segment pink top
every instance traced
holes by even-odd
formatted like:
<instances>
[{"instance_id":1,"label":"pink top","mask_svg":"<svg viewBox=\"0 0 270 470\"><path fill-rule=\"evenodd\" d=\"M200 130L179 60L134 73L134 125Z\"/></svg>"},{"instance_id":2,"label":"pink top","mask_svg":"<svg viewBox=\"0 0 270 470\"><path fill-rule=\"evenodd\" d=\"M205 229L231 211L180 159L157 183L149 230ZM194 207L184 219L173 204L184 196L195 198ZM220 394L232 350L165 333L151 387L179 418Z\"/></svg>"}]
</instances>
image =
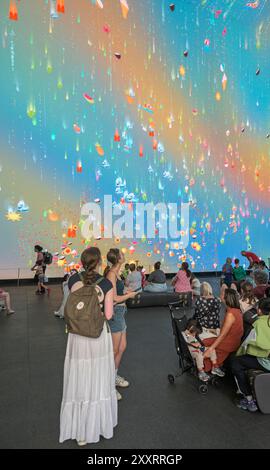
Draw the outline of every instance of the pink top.
<instances>
[{"instance_id":1,"label":"pink top","mask_svg":"<svg viewBox=\"0 0 270 470\"><path fill-rule=\"evenodd\" d=\"M182 292L188 292L192 291L190 283L190 278L188 278L186 272L183 270L179 270L175 278L176 279L175 286L175 292L181 293Z\"/></svg>"}]
</instances>

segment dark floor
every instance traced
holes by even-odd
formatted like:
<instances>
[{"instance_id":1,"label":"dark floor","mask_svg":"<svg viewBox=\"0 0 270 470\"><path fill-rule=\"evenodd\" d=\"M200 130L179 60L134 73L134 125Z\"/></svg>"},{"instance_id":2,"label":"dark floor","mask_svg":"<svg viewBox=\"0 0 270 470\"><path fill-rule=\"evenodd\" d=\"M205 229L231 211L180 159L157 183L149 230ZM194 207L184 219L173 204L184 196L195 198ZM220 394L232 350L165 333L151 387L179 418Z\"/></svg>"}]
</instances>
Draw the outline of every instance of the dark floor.
<instances>
[{"instance_id":1,"label":"dark floor","mask_svg":"<svg viewBox=\"0 0 270 470\"><path fill-rule=\"evenodd\" d=\"M195 378L186 375L179 379L174 386L168 385L167 374L177 370L177 360L169 315L166 308L135 309L128 312L128 349L124 357L120 373L130 380L131 386L122 392L124 398L119 404L119 422L113 439L107 441L102 438L101 443L87 446L94 449L140 448L144 449L227 448L270 448L270 416L242 411L235 407L232 383L229 379L225 380L221 389L210 388L208 395L202 396L198 393ZM35 296L33 286L10 288L16 314L8 318L3 311L0 315L0 448L78 448L74 441L68 441L62 445L58 444L59 428L59 414L61 399L63 366L65 351L66 335L64 329L64 321L55 318L53 312L58 305L61 297L60 286L52 286L51 298Z\"/></svg>"}]
</instances>

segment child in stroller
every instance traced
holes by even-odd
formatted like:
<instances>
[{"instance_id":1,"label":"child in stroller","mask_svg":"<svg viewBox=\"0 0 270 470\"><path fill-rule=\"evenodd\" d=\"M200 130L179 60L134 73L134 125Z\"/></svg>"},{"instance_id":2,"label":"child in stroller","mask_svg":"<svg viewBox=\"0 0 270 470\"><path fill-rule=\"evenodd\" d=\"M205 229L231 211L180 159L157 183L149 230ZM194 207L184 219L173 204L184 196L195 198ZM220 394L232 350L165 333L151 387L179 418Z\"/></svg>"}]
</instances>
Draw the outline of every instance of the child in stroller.
<instances>
[{"instance_id":1,"label":"child in stroller","mask_svg":"<svg viewBox=\"0 0 270 470\"><path fill-rule=\"evenodd\" d=\"M201 381L198 375L198 372L195 361L192 356L190 350L189 345L185 339L183 333L191 334L189 330L189 321L187 316L190 316L191 311L178 302L173 302L168 304L172 323L173 334L175 339L175 345L179 361L179 371L174 374L168 374L167 378L170 384L173 385L176 379L188 372L197 377L199 381L199 392L205 395L208 391L208 383L217 387L220 385L219 378L215 375L207 375L207 381ZM200 337L197 340L192 333L194 343L197 342L202 346L201 341L205 339L207 335L215 335L208 331L204 331L204 328L199 327L202 332ZM222 376L225 374L221 371Z\"/></svg>"},{"instance_id":2,"label":"child in stroller","mask_svg":"<svg viewBox=\"0 0 270 470\"><path fill-rule=\"evenodd\" d=\"M197 321L198 320L191 319L187 322L186 329L181 332L188 346L189 351L192 357L196 364L198 372L198 377L201 381L206 382L209 380L209 376L204 370L204 362L203 353L206 349L201 340L200 335L203 334L203 339L205 339L207 335L205 331L203 333L203 330ZM217 358L216 353L217 352L213 351L210 358L212 364L212 368L211 373L220 377L224 377L224 373L217 365Z\"/></svg>"}]
</instances>

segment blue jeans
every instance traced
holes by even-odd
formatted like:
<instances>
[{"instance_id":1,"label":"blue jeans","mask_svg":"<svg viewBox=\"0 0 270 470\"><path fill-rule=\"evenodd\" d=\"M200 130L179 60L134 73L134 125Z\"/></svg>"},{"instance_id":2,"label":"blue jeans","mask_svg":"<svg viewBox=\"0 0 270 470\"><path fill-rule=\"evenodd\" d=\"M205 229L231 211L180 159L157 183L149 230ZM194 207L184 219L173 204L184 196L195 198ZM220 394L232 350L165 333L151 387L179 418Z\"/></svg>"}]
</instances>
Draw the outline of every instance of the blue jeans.
<instances>
[{"instance_id":1,"label":"blue jeans","mask_svg":"<svg viewBox=\"0 0 270 470\"><path fill-rule=\"evenodd\" d=\"M127 309L126 305L117 305L117 303L114 307L114 313L112 318L108 321L111 331L111 333L117 333L126 331L127 327L125 319L125 315L127 311Z\"/></svg>"},{"instance_id":2,"label":"blue jeans","mask_svg":"<svg viewBox=\"0 0 270 470\"><path fill-rule=\"evenodd\" d=\"M149 283L144 289L145 292L167 292L167 285L166 283L162 284L154 283Z\"/></svg>"}]
</instances>

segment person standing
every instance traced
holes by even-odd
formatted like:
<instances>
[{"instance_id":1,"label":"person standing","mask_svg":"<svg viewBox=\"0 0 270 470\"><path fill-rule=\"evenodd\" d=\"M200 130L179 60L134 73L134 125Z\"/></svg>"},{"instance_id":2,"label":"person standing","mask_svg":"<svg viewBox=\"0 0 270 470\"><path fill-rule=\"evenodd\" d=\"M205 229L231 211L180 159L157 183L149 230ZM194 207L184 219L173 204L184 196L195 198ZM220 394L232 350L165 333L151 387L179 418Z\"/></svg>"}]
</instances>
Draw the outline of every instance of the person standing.
<instances>
[{"instance_id":1,"label":"person standing","mask_svg":"<svg viewBox=\"0 0 270 470\"><path fill-rule=\"evenodd\" d=\"M36 261L34 265L31 269L31 271L36 271L34 278L35 279L38 281L38 274L36 270L37 265L38 266L42 266L44 275L45 275L46 267L46 265L44 261L44 257L43 248L39 245L35 245L34 248L34 252L38 254L37 255ZM36 294L40 294L40 293L44 294L46 290L42 287L41 290L37 289Z\"/></svg>"},{"instance_id":2,"label":"person standing","mask_svg":"<svg viewBox=\"0 0 270 470\"><path fill-rule=\"evenodd\" d=\"M62 283L62 291L63 295L62 302L58 310L54 312L54 315L59 318L64 319L64 311L65 307L69 294L70 291L69 290L68 281L70 276L67 272L64 277Z\"/></svg>"},{"instance_id":3,"label":"person standing","mask_svg":"<svg viewBox=\"0 0 270 470\"><path fill-rule=\"evenodd\" d=\"M127 311L126 302L127 299L136 297L137 292L129 292L124 295L124 282L121 278L120 273L122 264L125 262L125 258L122 252L116 248L111 248L107 254L107 261L111 264L104 270L104 276L111 282L113 289L113 300L114 304L113 315L108 322L111 330L112 336L114 354L115 364L115 386L125 388L129 386L129 382L124 378L118 375L118 371L124 351L126 350L127 344L127 332L126 334L127 327L125 317ZM117 399L121 401L122 397L117 389Z\"/></svg>"},{"instance_id":4,"label":"person standing","mask_svg":"<svg viewBox=\"0 0 270 470\"><path fill-rule=\"evenodd\" d=\"M243 267L239 265L241 264L240 263L239 259L236 258L234 262L235 263L235 267L233 269L233 276L236 282L237 281L239 284L242 280L243 282L246 278L246 273Z\"/></svg>"},{"instance_id":5,"label":"person standing","mask_svg":"<svg viewBox=\"0 0 270 470\"><path fill-rule=\"evenodd\" d=\"M233 280L233 276L232 259L229 257L227 257L226 262L223 266L222 268L223 278L223 283L225 283L226 284L228 288L230 288Z\"/></svg>"},{"instance_id":6,"label":"person standing","mask_svg":"<svg viewBox=\"0 0 270 470\"><path fill-rule=\"evenodd\" d=\"M242 256L247 258L249 262L250 263L248 268L246 269L251 269L253 267L254 263L259 263L260 259L255 253L243 250L242 249L241 254Z\"/></svg>"},{"instance_id":7,"label":"person standing","mask_svg":"<svg viewBox=\"0 0 270 470\"><path fill-rule=\"evenodd\" d=\"M97 338L92 338L71 333L68 336L64 368L64 374L63 393L60 416L60 443L70 439L76 439L79 446L89 443L96 443L100 440L100 436L109 439L113 437L113 430L117 423L117 401L115 387L115 372L112 339L110 330L105 320L101 335ZM100 250L95 247L85 249L80 258L85 271L81 275L77 273L69 277L69 287L72 294L86 285L94 285L98 295L100 306L106 320L110 320L113 313L113 288L111 282L98 274L98 270L102 262ZM83 308L83 302L78 302L78 308Z\"/></svg>"}]
</instances>

